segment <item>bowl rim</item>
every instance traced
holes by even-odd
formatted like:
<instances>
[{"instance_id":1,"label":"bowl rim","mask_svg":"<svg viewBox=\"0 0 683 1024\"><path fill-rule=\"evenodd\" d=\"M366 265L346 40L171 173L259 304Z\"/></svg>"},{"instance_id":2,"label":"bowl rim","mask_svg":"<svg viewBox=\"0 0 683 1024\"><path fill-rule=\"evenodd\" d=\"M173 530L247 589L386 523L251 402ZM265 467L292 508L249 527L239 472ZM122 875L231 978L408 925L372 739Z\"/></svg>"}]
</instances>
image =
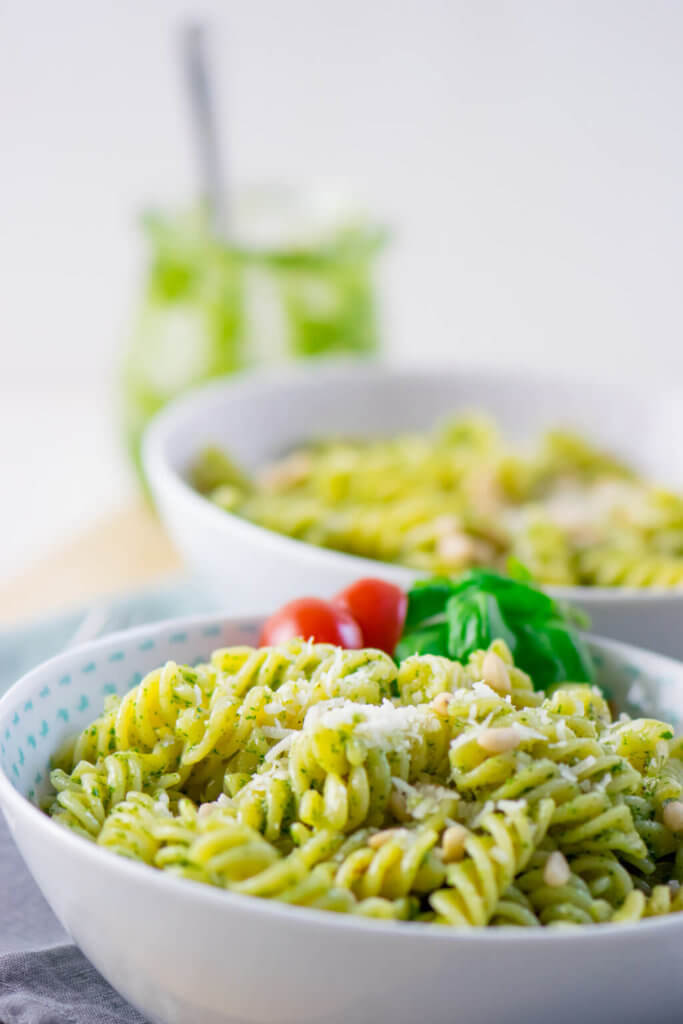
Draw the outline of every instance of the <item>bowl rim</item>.
<instances>
[{"instance_id":1,"label":"bowl rim","mask_svg":"<svg viewBox=\"0 0 683 1024\"><path fill-rule=\"evenodd\" d=\"M683 911L630 923L612 923L563 929L529 928L513 926L497 930L487 926L449 927L427 922L381 920L286 904L217 888L191 879L180 878L146 864L127 859L100 847L56 822L15 788L9 776L0 764L0 810L5 810L9 819L22 818L26 826L40 833L45 845L53 841L63 843L74 855L86 858L106 872L113 872L177 900L194 900L213 912L229 914L231 908L265 916L266 922L273 918L290 926L310 924L325 928L331 935L339 929L385 936L398 943L421 937L427 942L444 943L474 942L509 948L511 939L533 945L550 941L556 946L575 946L578 940L594 942L619 937L626 939L656 931L664 937L671 933L683 933ZM103 648L130 644L162 633L217 624L256 624L265 617L247 616L240 618L213 613L173 618L106 635L63 651L32 669L13 684L0 699L0 726L8 710L26 698L47 672L52 674L84 655L94 655ZM683 663L646 649L586 633L588 643L622 657L645 657L672 667L683 677Z\"/></svg>"},{"instance_id":2,"label":"bowl rim","mask_svg":"<svg viewBox=\"0 0 683 1024\"><path fill-rule=\"evenodd\" d=\"M585 385L589 378L581 375L570 376L544 371L523 371L513 368L503 370L471 367L456 369L449 365L411 368L410 364L397 364L347 359L339 359L311 365L302 365L283 368L251 369L207 382L173 400L152 418L142 437L142 463L155 496L164 493L173 501L181 502L209 526L252 540L267 549L288 553L292 559L317 563L320 569L356 571L359 577L371 575L390 577L406 586L416 577L431 575L400 564L371 559L309 543L261 526L219 507L195 490L178 470L172 466L166 454L167 441L179 424L194 419L206 403L237 392L257 394L263 389L333 377L340 373L352 376L422 379L429 381L446 376L474 381L485 380L510 383L514 379L556 384L564 388ZM623 587L547 585L542 588L556 600L580 602L583 606L643 602L650 604L683 602L683 586ZM636 398L637 390L622 383L620 394ZM679 394L680 389L668 388L669 395Z\"/></svg>"}]
</instances>

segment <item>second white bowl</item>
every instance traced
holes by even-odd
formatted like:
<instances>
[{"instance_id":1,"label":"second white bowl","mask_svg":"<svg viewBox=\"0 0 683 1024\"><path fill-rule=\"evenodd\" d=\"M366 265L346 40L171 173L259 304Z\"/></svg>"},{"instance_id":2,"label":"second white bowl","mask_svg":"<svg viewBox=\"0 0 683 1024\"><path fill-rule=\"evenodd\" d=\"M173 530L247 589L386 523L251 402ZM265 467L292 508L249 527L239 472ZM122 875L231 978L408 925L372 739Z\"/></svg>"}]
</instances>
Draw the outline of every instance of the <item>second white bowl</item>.
<instances>
[{"instance_id":1,"label":"second white bowl","mask_svg":"<svg viewBox=\"0 0 683 1024\"><path fill-rule=\"evenodd\" d=\"M407 587L421 574L413 570L321 548L278 534L225 512L194 491L187 481L188 467L205 445L217 443L250 470L299 443L326 435L385 436L412 429L426 429L448 414L477 409L492 416L510 438L526 438L557 424L573 428L625 458L648 476L679 486L683 483L683 407L680 394L657 394L617 391L612 385L522 372L412 370L360 363L344 363L252 373L214 383L172 404L155 419L146 435L143 453L146 472L162 518L187 563L206 580L228 613L250 612L308 594L328 596L361 576L378 575ZM678 657L683 657L683 590L568 587L551 587L548 592L577 604L589 614L593 631Z\"/></svg>"}]
</instances>

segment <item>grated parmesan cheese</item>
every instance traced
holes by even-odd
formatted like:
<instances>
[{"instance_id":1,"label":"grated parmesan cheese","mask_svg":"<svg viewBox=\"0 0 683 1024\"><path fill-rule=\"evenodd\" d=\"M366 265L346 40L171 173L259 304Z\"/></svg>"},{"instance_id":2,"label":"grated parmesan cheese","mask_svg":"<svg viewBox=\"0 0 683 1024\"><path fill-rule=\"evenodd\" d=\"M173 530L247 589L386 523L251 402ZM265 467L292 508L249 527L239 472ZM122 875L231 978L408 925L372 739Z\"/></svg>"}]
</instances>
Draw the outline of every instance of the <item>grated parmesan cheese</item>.
<instances>
[{"instance_id":1,"label":"grated parmesan cheese","mask_svg":"<svg viewBox=\"0 0 683 1024\"><path fill-rule=\"evenodd\" d=\"M318 713L320 705L312 707L307 713L304 722L304 730L309 730L317 726L333 729L341 729L353 727L354 735L365 739L373 745L384 748L391 744L404 745L412 739L420 739L425 729L440 729L438 718L429 705L396 706L386 698L380 706L360 704L342 699L338 702L331 701Z\"/></svg>"},{"instance_id":2,"label":"grated parmesan cheese","mask_svg":"<svg viewBox=\"0 0 683 1024\"><path fill-rule=\"evenodd\" d=\"M598 762L594 755L588 755L587 757L573 766L574 771L578 776L589 770Z\"/></svg>"},{"instance_id":3,"label":"grated parmesan cheese","mask_svg":"<svg viewBox=\"0 0 683 1024\"><path fill-rule=\"evenodd\" d=\"M512 727L518 734L521 740L534 739L545 740L546 738L543 734L537 730L518 722L513 722Z\"/></svg>"},{"instance_id":4,"label":"grated parmesan cheese","mask_svg":"<svg viewBox=\"0 0 683 1024\"><path fill-rule=\"evenodd\" d=\"M524 798L516 800L499 800L496 805L497 809L509 815L525 811L527 807L527 802Z\"/></svg>"},{"instance_id":5,"label":"grated parmesan cheese","mask_svg":"<svg viewBox=\"0 0 683 1024\"><path fill-rule=\"evenodd\" d=\"M294 734L297 730L290 729L280 726L263 726L261 730L263 734L267 738L280 740Z\"/></svg>"},{"instance_id":6,"label":"grated parmesan cheese","mask_svg":"<svg viewBox=\"0 0 683 1024\"><path fill-rule=\"evenodd\" d=\"M497 692L484 681L474 682L472 688L472 692L476 698L493 698L497 700L501 700L501 695Z\"/></svg>"},{"instance_id":7,"label":"grated parmesan cheese","mask_svg":"<svg viewBox=\"0 0 683 1024\"><path fill-rule=\"evenodd\" d=\"M272 763L284 754L289 752L296 734L296 730L290 730L288 734L265 753L264 760L267 763Z\"/></svg>"},{"instance_id":8,"label":"grated parmesan cheese","mask_svg":"<svg viewBox=\"0 0 683 1024\"><path fill-rule=\"evenodd\" d=\"M154 812L163 817L172 817L172 813L170 809L168 793L164 791L158 795L154 805Z\"/></svg>"}]
</instances>

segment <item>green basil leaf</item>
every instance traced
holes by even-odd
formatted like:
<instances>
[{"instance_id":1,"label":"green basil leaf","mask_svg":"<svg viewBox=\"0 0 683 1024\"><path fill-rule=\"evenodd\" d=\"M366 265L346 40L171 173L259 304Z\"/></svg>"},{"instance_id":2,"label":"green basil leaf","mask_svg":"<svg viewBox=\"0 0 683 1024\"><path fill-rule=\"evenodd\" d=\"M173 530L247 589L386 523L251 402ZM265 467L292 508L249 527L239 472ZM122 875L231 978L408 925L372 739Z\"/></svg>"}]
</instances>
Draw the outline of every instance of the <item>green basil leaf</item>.
<instances>
[{"instance_id":1,"label":"green basil leaf","mask_svg":"<svg viewBox=\"0 0 683 1024\"><path fill-rule=\"evenodd\" d=\"M515 653L515 663L531 676L537 689L545 689L554 683L567 682L592 682L594 677L590 657L579 636L562 621L546 622L542 630L530 625L520 625L516 632L517 645Z\"/></svg>"},{"instance_id":2,"label":"green basil leaf","mask_svg":"<svg viewBox=\"0 0 683 1024\"><path fill-rule=\"evenodd\" d=\"M443 656L448 656L448 627L445 622L420 630L416 630L404 635L399 642L394 653L395 660L399 662L415 654L429 654Z\"/></svg>"},{"instance_id":3,"label":"green basil leaf","mask_svg":"<svg viewBox=\"0 0 683 1024\"><path fill-rule=\"evenodd\" d=\"M438 614L444 613L446 603L453 591L453 582L446 578L438 578L422 581L418 581L408 593L408 606L405 624L405 630L422 623Z\"/></svg>"},{"instance_id":4,"label":"green basil leaf","mask_svg":"<svg viewBox=\"0 0 683 1024\"><path fill-rule=\"evenodd\" d=\"M513 588L508 589L500 594L500 600L508 615L515 619L521 620L540 619L544 620L559 613L558 607L555 601L547 595L535 588L527 584L515 583Z\"/></svg>"},{"instance_id":5,"label":"green basil leaf","mask_svg":"<svg viewBox=\"0 0 683 1024\"><path fill-rule=\"evenodd\" d=\"M589 653L575 626L586 621L581 612L555 601L542 591L525 581L508 577L489 569L473 569L454 580L439 578L419 582L410 590L408 612L404 634L395 654L399 660L413 653L427 653L445 655L465 663L475 650L488 647L494 639L502 639L509 647L517 665L531 676L536 688L543 689L556 682L593 682L595 677L593 664Z\"/></svg>"},{"instance_id":6,"label":"green basil leaf","mask_svg":"<svg viewBox=\"0 0 683 1024\"><path fill-rule=\"evenodd\" d=\"M446 615L449 628L448 655L457 660L464 660L474 651L488 647L494 638L502 638L507 642L513 653L516 646L515 634L507 626L498 601L494 595L481 592L464 601L456 595L450 598L446 607Z\"/></svg>"},{"instance_id":7,"label":"green basil leaf","mask_svg":"<svg viewBox=\"0 0 683 1024\"><path fill-rule=\"evenodd\" d=\"M446 607L446 618L448 629L447 653L449 657L460 660L463 652L487 646L487 637L489 633L484 593L465 600L455 594L448 601Z\"/></svg>"}]
</instances>

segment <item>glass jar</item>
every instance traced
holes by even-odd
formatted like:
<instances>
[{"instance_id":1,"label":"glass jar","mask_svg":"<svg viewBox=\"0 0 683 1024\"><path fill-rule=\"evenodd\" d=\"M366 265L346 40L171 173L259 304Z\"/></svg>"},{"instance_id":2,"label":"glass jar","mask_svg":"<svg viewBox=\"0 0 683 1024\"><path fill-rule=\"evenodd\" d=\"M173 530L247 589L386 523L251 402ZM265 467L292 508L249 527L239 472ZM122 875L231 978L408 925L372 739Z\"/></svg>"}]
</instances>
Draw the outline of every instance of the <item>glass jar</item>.
<instances>
[{"instance_id":1,"label":"glass jar","mask_svg":"<svg viewBox=\"0 0 683 1024\"><path fill-rule=\"evenodd\" d=\"M354 211L337 193L263 187L244 191L236 203L229 242L215 238L204 210L177 216L151 212L143 220L152 255L142 301L124 363L123 391L126 440L138 469L140 438L149 419L171 399L201 382L251 366L279 364L288 360L344 354L373 354L379 346L374 279L376 257L386 241L386 232Z\"/></svg>"}]
</instances>

